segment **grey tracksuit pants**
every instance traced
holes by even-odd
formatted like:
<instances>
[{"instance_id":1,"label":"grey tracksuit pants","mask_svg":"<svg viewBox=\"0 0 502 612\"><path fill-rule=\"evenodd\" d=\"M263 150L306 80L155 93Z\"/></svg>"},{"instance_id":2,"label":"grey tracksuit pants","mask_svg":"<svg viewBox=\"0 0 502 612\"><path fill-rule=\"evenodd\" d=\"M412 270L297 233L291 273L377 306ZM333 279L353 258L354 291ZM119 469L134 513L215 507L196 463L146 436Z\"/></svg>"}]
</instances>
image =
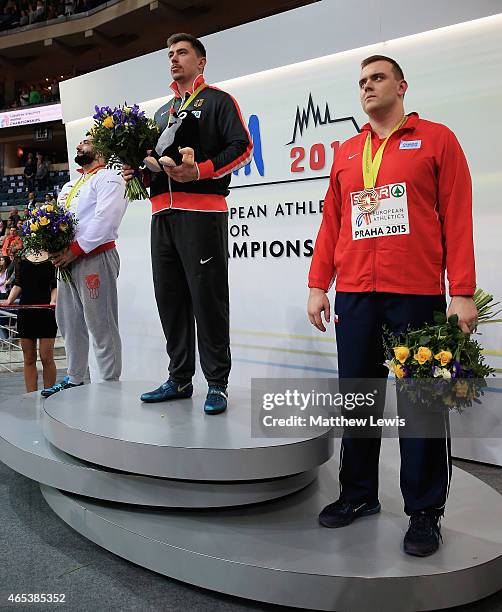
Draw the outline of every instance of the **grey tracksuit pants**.
<instances>
[{"instance_id":1,"label":"grey tracksuit pants","mask_svg":"<svg viewBox=\"0 0 502 612\"><path fill-rule=\"evenodd\" d=\"M114 248L103 252L76 260L71 267L72 280L68 282L59 281L56 311L56 317L59 328L65 341L68 371L71 383L76 384L83 382L88 367L89 337L90 333L101 378L106 381L118 380L121 374L122 362L121 342L118 325L117 277L119 273L120 261L118 251Z\"/></svg>"}]
</instances>

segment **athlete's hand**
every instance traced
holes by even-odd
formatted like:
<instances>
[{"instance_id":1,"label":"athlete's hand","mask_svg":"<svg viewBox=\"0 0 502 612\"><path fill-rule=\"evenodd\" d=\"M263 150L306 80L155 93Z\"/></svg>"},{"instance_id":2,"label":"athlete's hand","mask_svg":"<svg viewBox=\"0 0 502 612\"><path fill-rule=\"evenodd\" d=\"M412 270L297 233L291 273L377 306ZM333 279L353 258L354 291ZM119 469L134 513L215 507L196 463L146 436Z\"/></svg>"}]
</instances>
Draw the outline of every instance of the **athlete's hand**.
<instances>
[{"instance_id":1,"label":"athlete's hand","mask_svg":"<svg viewBox=\"0 0 502 612\"><path fill-rule=\"evenodd\" d=\"M196 164L190 164L183 161L180 165L173 167L163 166L164 171L174 180L182 183L187 182L194 181L198 180L199 176L198 170Z\"/></svg>"},{"instance_id":2,"label":"athlete's hand","mask_svg":"<svg viewBox=\"0 0 502 612\"><path fill-rule=\"evenodd\" d=\"M122 171L121 173L123 178L126 182L130 180L134 177L134 169L130 166L126 164L122 164Z\"/></svg>"},{"instance_id":3,"label":"athlete's hand","mask_svg":"<svg viewBox=\"0 0 502 612\"><path fill-rule=\"evenodd\" d=\"M322 314L324 311L324 318L326 323L330 323L330 302L324 290L317 288L311 288L309 296L307 309L310 322L318 329L324 333L326 329L322 319Z\"/></svg>"},{"instance_id":4,"label":"athlete's hand","mask_svg":"<svg viewBox=\"0 0 502 612\"><path fill-rule=\"evenodd\" d=\"M65 268L72 262L78 258L78 255L76 255L68 248L64 250L53 254L49 254L51 260L55 267L61 267Z\"/></svg>"},{"instance_id":5,"label":"athlete's hand","mask_svg":"<svg viewBox=\"0 0 502 612\"><path fill-rule=\"evenodd\" d=\"M447 313L447 317L457 314L458 318L458 325L464 333L469 334L475 329L477 322L478 312L472 297L460 296L452 296L450 304Z\"/></svg>"}]
</instances>

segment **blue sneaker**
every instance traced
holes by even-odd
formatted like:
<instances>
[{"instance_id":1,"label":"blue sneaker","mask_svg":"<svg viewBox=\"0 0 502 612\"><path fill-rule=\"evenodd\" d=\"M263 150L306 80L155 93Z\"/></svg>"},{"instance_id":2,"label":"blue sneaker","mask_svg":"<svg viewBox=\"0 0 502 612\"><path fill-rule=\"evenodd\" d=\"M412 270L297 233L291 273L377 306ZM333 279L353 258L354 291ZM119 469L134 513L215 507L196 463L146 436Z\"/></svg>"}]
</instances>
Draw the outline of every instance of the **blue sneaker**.
<instances>
[{"instance_id":1,"label":"blue sneaker","mask_svg":"<svg viewBox=\"0 0 502 612\"><path fill-rule=\"evenodd\" d=\"M61 382L57 383L53 386L48 388L43 389L41 392L42 397L47 398L51 396L60 391L71 388L81 386L85 383L74 384L69 381L69 376L65 376Z\"/></svg>"},{"instance_id":2,"label":"blue sneaker","mask_svg":"<svg viewBox=\"0 0 502 612\"><path fill-rule=\"evenodd\" d=\"M208 391L204 406L204 412L209 415L215 415L227 411L228 395L225 386L210 385Z\"/></svg>"},{"instance_id":3,"label":"blue sneaker","mask_svg":"<svg viewBox=\"0 0 502 612\"><path fill-rule=\"evenodd\" d=\"M144 393L140 396L141 401L148 403L152 403L178 399L183 399L190 398L193 393L193 386L191 382L184 384L179 384L170 379L169 379L155 390Z\"/></svg>"}]
</instances>

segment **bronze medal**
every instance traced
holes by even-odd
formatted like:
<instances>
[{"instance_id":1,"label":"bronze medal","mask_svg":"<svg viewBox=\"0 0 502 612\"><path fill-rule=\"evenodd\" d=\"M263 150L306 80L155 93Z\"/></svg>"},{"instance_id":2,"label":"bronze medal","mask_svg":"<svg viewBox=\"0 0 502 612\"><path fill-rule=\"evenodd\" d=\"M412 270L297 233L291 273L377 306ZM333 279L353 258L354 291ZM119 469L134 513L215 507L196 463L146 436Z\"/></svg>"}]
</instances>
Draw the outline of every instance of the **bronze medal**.
<instances>
[{"instance_id":1,"label":"bronze medal","mask_svg":"<svg viewBox=\"0 0 502 612\"><path fill-rule=\"evenodd\" d=\"M360 211L364 213L371 213L375 211L379 204L379 197L377 192L374 188L365 189L360 192L357 198L357 205Z\"/></svg>"}]
</instances>

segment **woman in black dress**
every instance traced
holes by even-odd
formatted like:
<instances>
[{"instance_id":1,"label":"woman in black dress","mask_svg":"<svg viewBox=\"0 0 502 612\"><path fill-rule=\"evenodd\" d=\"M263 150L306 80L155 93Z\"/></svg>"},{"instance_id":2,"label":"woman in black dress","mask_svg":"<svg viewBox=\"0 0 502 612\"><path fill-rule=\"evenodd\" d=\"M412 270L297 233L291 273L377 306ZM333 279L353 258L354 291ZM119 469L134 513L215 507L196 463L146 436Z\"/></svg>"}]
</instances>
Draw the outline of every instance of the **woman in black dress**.
<instances>
[{"instance_id":1,"label":"woman in black dress","mask_svg":"<svg viewBox=\"0 0 502 612\"><path fill-rule=\"evenodd\" d=\"M39 340L39 354L43 369L43 377L44 389L53 386L56 381L56 367L54 359L54 346L57 329L54 310L49 308L29 309L21 309L17 310L17 329L23 351L25 384L27 392L36 391L38 387L37 356L37 340ZM48 304L55 305L57 296L55 268L46 254L38 256L32 254L17 259L14 284L5 304L13 304L20 294L19 305L25 305Z\"/></svg>"}]
</instances>

